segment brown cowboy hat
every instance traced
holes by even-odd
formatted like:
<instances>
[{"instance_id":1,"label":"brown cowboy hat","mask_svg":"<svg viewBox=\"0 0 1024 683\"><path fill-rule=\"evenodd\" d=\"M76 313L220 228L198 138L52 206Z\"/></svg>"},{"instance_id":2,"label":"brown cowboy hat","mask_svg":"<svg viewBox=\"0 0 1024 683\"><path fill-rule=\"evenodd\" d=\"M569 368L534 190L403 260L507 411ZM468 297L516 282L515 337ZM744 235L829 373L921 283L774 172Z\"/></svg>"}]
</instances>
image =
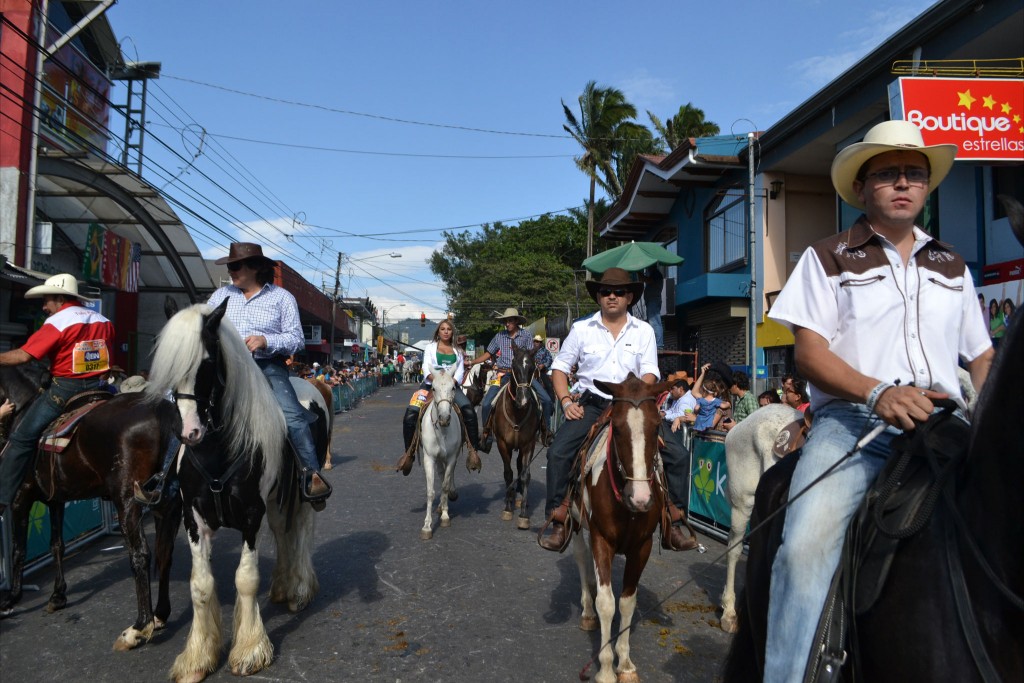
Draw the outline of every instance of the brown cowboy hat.
<instances>
[{"instance_id":1,"label":"brown cowboy hat","mask_svg":"<svg viewBox=\"0 0 1024 683\"><path fill-rule=\"evenodd\" d=\"M633 275L627 271L620 268L609 268L602 275L600 280L589 280L585 283L588 292L594 300L598 301L598 291L602 289L624 289L631 293L634 301L643 293L644 284L633 279Z\"/></svg>"},{"instance_id":2,"label":"brown cowboy hat","mask_svg":"<svg viewBox=\"0 0 1024 683\"><path fill-rule=\"evenodd\" d=\"M230 245L228 256L216 260L214 264L221 265L247 260L258 261L263 261L272 264L275 262L263 254L262 248L259 244L244 242L235 242Z\"/></svg>"},{"instance_id":3,"label":"brown cowboy hat","mask_svg":"<svg viewBox=\"0 0 1024 683\"><path fill-rule=\"evenodd\" d=\"M509 319L516 319L520 325L526 325L527 320L524 316L520 315L517 308L511 307L507 307L503 313L499 315L495 315L495 319L498 321L503 321Z\"/></svg>"}]
</instances>

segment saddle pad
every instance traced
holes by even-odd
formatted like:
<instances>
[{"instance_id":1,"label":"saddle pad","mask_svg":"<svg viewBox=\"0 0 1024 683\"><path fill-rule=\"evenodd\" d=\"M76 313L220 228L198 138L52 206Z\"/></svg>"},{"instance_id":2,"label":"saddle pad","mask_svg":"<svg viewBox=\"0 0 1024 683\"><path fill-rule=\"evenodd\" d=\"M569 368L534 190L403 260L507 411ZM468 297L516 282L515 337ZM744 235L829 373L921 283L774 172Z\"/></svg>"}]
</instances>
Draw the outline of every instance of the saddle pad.
<instances>
[{"instance_id":1,"label":"saddle pad","mask_svg":"<svg viewBox=\"0 0 1024 683\"><path fill-rule=\"evenodd\" d=\"M93 401L61 415L47 428L40 437L38 444L39 449L44 451L60 453L66 448L74 431L82 418L98 406L104 403L104 401Z\"/></svg>"},{"instance_id":2,"label":"saddle pad","mask_svg":"<svg viewBox=\"0 0 1024 683\"><path fill-rule=\"evenodd\" d=\"M787 425L777 434L773 447L773 453L777 458L781 458L793 452L803 446L806 439L808 429L804 419L799 419Z\"/></svg>"},{"instance_id":3,"label":"saddle pad","mask_svg":"<svg viewBox=\"0 0 1024 683\"><path fill-rule=\"evenodd\" d=\"M582 475L584 479L588 474L592 474L592 485L596 484L602 468L605 462L607 451L607 443L609 432L608 425L604 425L598 431L587 449Z\"/></svg>"}]
</instances>

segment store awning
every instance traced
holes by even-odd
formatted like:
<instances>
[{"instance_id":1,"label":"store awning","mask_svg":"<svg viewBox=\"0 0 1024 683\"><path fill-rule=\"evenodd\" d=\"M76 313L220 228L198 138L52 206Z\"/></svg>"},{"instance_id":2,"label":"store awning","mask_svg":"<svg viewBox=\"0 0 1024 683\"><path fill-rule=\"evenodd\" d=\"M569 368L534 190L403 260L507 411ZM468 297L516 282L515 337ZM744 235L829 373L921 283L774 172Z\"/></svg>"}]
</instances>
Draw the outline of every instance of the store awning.
<instances>
[{"instance_id":1,"label":"store awning","mask_svg":"<svg viewBox=\"0 0 1024 683\"><path fill-rule=\"evenodd\" d=\"M96 159L69 156L59 153L48 155L41 154L38 161L36 208L41 219L52 223L78 251L84 251L90 224L99 224L123 238L142 244L142 259L140 269L140 291L186 292L192 301L200 301L216 286L192 237L174 211L156 189L124 167Z\"/></svg>"}]
</instances>

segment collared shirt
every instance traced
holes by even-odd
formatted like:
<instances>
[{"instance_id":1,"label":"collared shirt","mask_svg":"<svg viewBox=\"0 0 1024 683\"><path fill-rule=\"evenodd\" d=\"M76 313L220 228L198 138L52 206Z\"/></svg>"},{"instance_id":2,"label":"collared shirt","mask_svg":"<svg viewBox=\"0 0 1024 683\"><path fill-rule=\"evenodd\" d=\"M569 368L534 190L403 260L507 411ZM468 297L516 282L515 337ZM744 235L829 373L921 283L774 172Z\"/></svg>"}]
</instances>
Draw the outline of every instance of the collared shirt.
<instances>
[{"instance_id":1,"label":"collared shirt","mask_svg":"<svg viewBox=\"0 0 1024 683\"><path fill-rule=\"evenodd\" d=\"M265 336L268 346L253 353L256 359L269 358L276 355L291 355L304 348L304 341L297 304L293 295L285 289L268 283L253 296L247 300L242 290L233 285L226 285L215 291L208 301L209 305L216 307L225 299L229 299L226 314L237 329L242 339L252 336Z\"/></svg>"},{"instance_id":2,"label":"collared shirt","mask_svg":"<svg viewBox=\"0 0 1024 683\"><path fill-rule=\"evenodd\" d=\"M616 339L612 337L599 312L574 323L551 367L568 375L574 366L578 364L577 376L579 387L605 398L611 397L595 388L594 380L616 383L624 381L630 372L640 378L646 374L653 374L656 378L660 377L657 358L657 350L654 332L650 325L627 313L627 321Z\"/></svg>"},{"instance_id":3,"label":"collared shirt","mask_svg":"<svg viewBox=\"0 0 1024 683\"><path fill-rule=\"evenodd\" d=\"M75 303L67 302L55 313L47 318L40 329L31 335L21 349L37 360L49 357L51 364L51 374L55 377L89 378L102 375L110 370L110 354L113 350L115 335L113 324L101 314Z\"/></svg>"},{"instance_id":4,"label":"collared shirt","mask_svg":"<svg viewBox=\"0 0 1024 683\"><path fill-rule=\"evenodd\" d=\"M753 412L759 407L757 401L752 392L748 390L742 397L736 399L733 405L733 418L734 422L738 423Z\"/></svg>"},{"instance_id":5,"label":"collared shirt","mask_svg":"<svg viewBox=\"0 0 1024 683\"><path fill-rule=\"evenodd\" d=\"M695 410L697 401L693 396L691 391L687 390L681 398L669 404L664 417L665 420L672 421L681 416L688 410L692 411Z\"/></svg>"},{"instance_id":6,"label":"collared shirt","mask_svg":"<svg viewBox=\"0 0 1024 683\"><path fill-rule=\"evenodd\" d=\"M539 366L543 365L545 369L550 369L553 360L551 354L545 347L541 346L537 351L534 357L535 364Z\"/></svg>"},{"instance_id":7,"label":"collared shirt","mask_svg":"<svg viewBox=\"0 0 1024 683\"><path fill-rule=\"evenodd\" d=\"M511 368L514 351L513 345L529 351L533 348L532 337L524 330L518 329L514 338L505 329L498 332L488 345L486 350L495 359L497 369L506 370Z\"/></svg>"},{"instance_id":8,"label":"collared shirt","mask_svg":"<svg viewBox=\"0 0 1024 683\"><path fill-rule=\"evenodd\" d=\"M970 362L991 347L969 271L962 257L915 226L913 249L906 268L894 245L873 230L863 215L850 230L820 241L807 248L771 310L769 317L793 330L797 326L811 330L828 341L830 350L859 372L879 380L947 392L963 406L957 373L958 357ZM815 385L810 385L811 407L814 411L836 398Z\"/></svg>"}]
</instances>

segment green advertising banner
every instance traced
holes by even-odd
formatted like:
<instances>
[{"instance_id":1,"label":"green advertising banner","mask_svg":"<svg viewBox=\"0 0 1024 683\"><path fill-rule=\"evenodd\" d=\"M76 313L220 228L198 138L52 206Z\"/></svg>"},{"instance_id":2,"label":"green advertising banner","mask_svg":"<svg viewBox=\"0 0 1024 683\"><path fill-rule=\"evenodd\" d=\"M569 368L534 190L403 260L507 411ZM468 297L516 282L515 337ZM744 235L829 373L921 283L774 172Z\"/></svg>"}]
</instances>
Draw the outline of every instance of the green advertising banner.
<instances>
[{"instance_id":1,"label":"green advertising banner","mask_svg":"<svg viewBox=\"0 0 1024 683\"><path fill-rule=\"evenodd\" d=\"M731 507L726 497L727 473L724 443L709 441L699 438L694 438L692 443L691 472L691 484L689 504L689 512L704 518L717 526L728 529L731 522Z\"/></svg>"},{"instance_id":2,"label":"green advertising banner","mask_svg":"<svg viewBox=\"0 0 1024 683\"><path fill-rule=\"evenodd\" d=\"M63 536L66 543L82 535L98 529L103 526L100 498L66 503L64 511ZM30 510L26 551L26 562L30 562L50 552L50 518L49 511L43 503L37 501Z\"/></svg>"}]
</instances>

